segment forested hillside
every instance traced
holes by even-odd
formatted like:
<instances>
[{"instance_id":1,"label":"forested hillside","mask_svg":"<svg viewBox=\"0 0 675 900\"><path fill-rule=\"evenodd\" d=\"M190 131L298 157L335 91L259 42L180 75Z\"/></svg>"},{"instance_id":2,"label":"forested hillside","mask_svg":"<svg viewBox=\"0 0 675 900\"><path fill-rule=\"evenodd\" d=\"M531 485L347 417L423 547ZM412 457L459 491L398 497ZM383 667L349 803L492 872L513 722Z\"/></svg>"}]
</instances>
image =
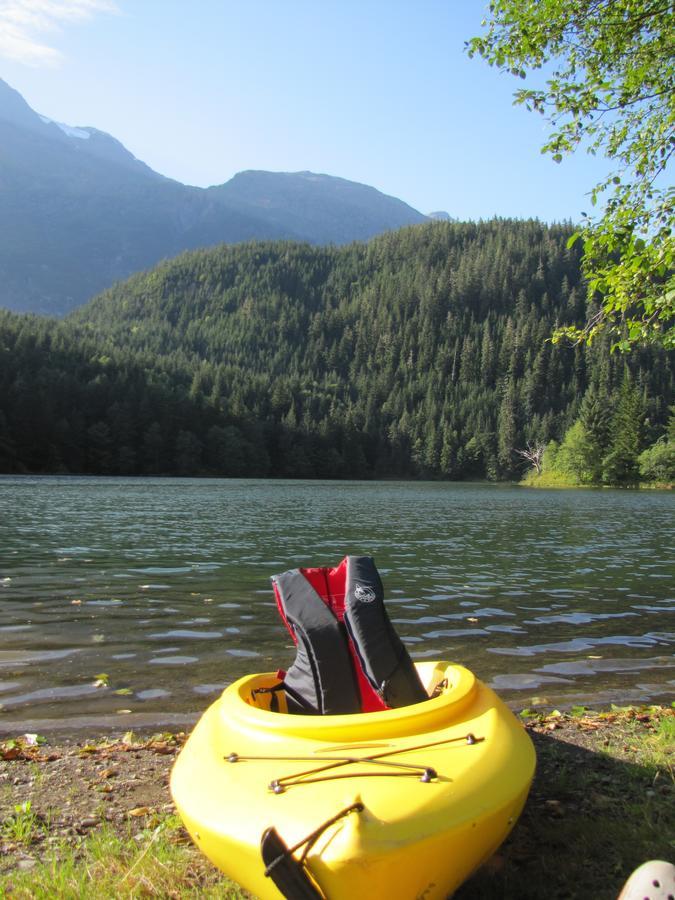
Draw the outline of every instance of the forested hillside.
<instances>
[{"instance_id":1,"label":"forested hillside","mask_svg":"<svg viewBox=\"0 0 675 900\"><path fill-rule=\"evenodd\" d=\"M567 249L568 228L531 221L493 221L476 224L440 222L385 234L368 243L331 249L291 243L253 243L189 253L116 286L62 321L0 314L0 465L4 471L60 471L123 474L182 474L368 477L516 478L525 465L516 450L565 436L589 391L611 412L629 385L638 398L639 452L664 433L673 382L671 362L659 348L642 349L625 358L600 343L585 349L555 346L547 340L555 324L582 322L587 314L577 248Z\"/></svg>"}]
</instances>

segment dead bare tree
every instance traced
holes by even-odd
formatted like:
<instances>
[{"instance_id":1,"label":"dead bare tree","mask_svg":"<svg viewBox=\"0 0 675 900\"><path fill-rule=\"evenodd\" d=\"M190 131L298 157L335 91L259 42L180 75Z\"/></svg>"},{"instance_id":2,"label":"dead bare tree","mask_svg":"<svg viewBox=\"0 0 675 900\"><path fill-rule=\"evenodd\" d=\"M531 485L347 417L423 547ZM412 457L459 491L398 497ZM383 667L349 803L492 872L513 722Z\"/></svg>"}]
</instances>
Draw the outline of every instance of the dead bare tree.
<instances>
[{"instance_id":1,"label":"dead bare tree","mask_svg":"<svg viewBox=\"0 0 675 900\"><path fill-rule=\"evenodd\" d=\"M545 444L537 442L533 445L528 443L527 448L523 450L519 449L514 450L516 453L528 461L535 467L537 474L541 474L543 457L545 449Z\"/></svg>"}]
</instances>

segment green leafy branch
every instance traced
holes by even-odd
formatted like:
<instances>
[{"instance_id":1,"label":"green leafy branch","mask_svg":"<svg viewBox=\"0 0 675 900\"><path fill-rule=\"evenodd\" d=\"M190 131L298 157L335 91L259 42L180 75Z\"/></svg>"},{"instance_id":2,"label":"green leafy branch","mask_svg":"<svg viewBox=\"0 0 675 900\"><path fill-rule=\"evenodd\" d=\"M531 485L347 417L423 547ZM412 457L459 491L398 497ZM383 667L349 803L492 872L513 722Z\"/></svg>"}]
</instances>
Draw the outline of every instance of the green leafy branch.
<instances>
[{"instance_id":1,"label":"green leafy branch","mask_svg":"<svg viewBox=\"0 0 675 900\"><path fill-rule=\"evenodd\" d=\"M466 43L469 56L479 55L491 65L522 79L545 67L553 70L542 85L517 89L514 102L546 116L553 129L541 150L557 162L583 146L591 154L601 153L617 167L589 192L592 205L604 200L602 214L595 219L587 215L577 236L584 239L584 271L587 277L589 300L600 299L600 308L583 327L563 327L554 332L554 342L564 338L590 343L599 332L610 329L620 350L628 350L636 343L655 341L671 348L674 344L675 299L673 230L675 226L675 191L663 183L675 149L675 34L672 24L675 7L670 0L578 0L573 4L557 0L496 0L491 4L486 33Z\"/></svg>"}]
</instances>

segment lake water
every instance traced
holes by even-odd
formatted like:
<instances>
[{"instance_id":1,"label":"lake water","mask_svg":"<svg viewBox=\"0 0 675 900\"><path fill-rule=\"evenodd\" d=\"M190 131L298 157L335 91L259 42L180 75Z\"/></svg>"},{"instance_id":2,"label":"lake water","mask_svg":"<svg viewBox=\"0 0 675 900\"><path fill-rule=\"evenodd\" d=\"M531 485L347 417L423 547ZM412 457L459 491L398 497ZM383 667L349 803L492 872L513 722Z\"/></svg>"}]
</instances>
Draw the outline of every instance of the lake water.
<instances>
[{"instance_id":1,"label":"lake water","mask_svg":"<svg viewBox=\"0 0 675 900\"><path fill-rule=\"evenodd\" d=\"M373 555L383 578L389 613L414 658L450 659L466 664L514 706L669 702L675 697L674 507L672 494L650 491L550 491L472 484L144 479L0 476L0 733L73 728L145 728L188 724L229 682L246 673L288 666L293 656L291 642L279 620L269 582L270 575L300 565L334 565L347 553ZM109 685L93 686L103 672Z\"/></svg>"}]
</instances>

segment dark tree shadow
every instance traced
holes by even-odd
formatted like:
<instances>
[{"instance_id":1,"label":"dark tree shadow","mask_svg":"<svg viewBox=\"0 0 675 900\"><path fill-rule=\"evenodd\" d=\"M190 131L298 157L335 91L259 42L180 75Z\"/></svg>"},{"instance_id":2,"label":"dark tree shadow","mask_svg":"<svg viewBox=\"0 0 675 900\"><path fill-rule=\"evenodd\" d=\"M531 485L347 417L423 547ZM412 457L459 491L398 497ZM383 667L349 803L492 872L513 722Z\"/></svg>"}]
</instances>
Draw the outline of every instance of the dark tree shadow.
<instances>
[{"instance_id":1,"label":"dark tree shadow","mask_svg":"<svg viewBox=\"0 0 675 900\"><path fill-rule=\"evenodd\" d=\"M589 749L551 735L532 733L539 761L533 787L522 815L510 837L490 861L455 893L455 900L524 900L530 898L578 898L585 900L615 900L629 874L645 860L658 858L672 861L675 857L675 793L672 770L661 771L655 766L624 762L598 750Z\"/></svg>"}]
</instances>

